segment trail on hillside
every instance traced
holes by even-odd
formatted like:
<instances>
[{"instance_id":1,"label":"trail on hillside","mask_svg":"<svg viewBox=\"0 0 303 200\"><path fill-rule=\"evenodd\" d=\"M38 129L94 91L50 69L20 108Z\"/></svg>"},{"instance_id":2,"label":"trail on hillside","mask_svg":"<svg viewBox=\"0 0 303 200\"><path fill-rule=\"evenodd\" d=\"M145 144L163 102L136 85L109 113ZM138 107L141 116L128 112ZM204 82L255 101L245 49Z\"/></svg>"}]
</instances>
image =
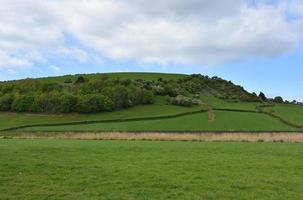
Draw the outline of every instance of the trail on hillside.
<instances>
[{"instance_id":1,"label":"trail on hillside","mask_svg":"<svg viewBox=\"0 0 303 200\"><path fill-rule=\"evenodd\" d=\"M213 108L210 106L207 107L208 117L208 122L210 123L215 121L215 114Z\"/></svg>"}]
</instances>

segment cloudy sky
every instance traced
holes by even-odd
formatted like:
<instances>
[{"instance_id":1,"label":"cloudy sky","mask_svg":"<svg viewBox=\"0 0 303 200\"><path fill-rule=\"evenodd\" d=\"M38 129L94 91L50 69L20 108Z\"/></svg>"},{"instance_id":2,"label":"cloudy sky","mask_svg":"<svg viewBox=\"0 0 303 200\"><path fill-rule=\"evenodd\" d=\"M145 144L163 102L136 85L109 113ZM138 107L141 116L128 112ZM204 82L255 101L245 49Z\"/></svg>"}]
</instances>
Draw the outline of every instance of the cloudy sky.
<instances>
[{"instance_id":1,"label":"cloudy sky","mask_svg":"<svg viewBox=\"0 0 303 200\"><path fill-rule=\"evenodd\" d=\"M155 0L151 1L141 0L0 0L0 80L68 74L98 72L129 71L146 71L188 73L200 73L210 75L217 75L242 85L251 92L263 91L270 96L281 95L289 99L303 100L303 0L167 0Z\"/></svg>"}]
</instances>

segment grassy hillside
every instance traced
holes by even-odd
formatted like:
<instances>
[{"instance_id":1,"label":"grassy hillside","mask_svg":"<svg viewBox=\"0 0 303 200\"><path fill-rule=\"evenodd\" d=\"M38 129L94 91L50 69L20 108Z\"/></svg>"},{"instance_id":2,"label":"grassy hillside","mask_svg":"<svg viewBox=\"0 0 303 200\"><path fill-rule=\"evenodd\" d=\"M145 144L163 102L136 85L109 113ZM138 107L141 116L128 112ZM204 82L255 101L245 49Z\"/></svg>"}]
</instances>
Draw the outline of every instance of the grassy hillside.
<instances>
[{"instance_id":1,"label":"grassy hillside","mask_svg":"<svg viewBox=\"0 0 303 200\"><path fill-rule=\"evenodd\" d=\"M269 104L261 101L256 95L247 92L241 87L217 77L209 77L198 75L166 74L155 73L108 73L105 78L99 74L73 75L6 82L0 83L0 102L6 100L7 95L13 95L17 103L22 107L31 99L33 104L37 101L44 108L45 106L51 109L57 106L66 99L60 99L60 94L74 96L70 97L83 101L81 107L85 108L91 106L99 99L108 100L115 102L125 97L124 106L112 110L90 113L48 113L46 108L43 112L0 112L0 130L29 131L303 131L303 106L296 105L278 104L273 107L262 107L261 111L258 107ZM129 104L129 101L134 101L131 95L140 94L147 91L155 94L148 98L153 100L147 104ZM85 77L85 82L79 84L75 83L81 77ZM44 86L51 87L50 91L43 92ZM126 92L128 96L119 97L121 92ZM87 97L87 92L93 101L85 101ZM32 95L30 88L39 90ZM117 87L124 90L110 91ZM191 101L201 101L197 104L191 104ZM115 91L117 95L111 96ZM11 105L16 107L14 101ZM71 82L66 83L66 79ZM56 91L52 91L54 87Z\"/></svg>"},{"instance_id":2,"label":"grassy hillside","mask_svg":"<svg viewBox=\"0 0 303 200\"><path fill-rule=\"evenodd\" d=\"M92 199L131 200L156 199L163 200L172 199L176 200L221 199L232 199L236 200L249 199L275 200L280 199L297 200L303 198L303 162L302 158L303 148L302 144L276 143L236 143L172 142L97 141L64 140L0 140L0 199Z\"/></svg>"},{"instance_id":3,"label":"grassy hillside","mask_svg":"<svg viewBox=\"0 0 303 200\"><path fill-rule=\"evenodd\" d=\"M122 72L120 73L106 73L110 79L130 79L132 80L141 79L149 81L155 81L159 79L159 78L176 80L182 78L186 77L188 75L181 74L177 74L159 73L155 73L135 72ZM74 82L77 78L78 76L82 76L86 78L91 80L95 80L99 78L101 74L98 73L94 74L86 74L68 75L55 77L51 77L39 78L37 79L46 82L54 82L61 83L65 81L66 79L70 79Z\"/></svg>"},{"instance_id":4,"label":"grassy hillside","mask_svg":"<svg viewBox=\"0 0 303 200\"><path fill-rule=\"evenodd\" d=\"M280 104L279 104L275 104L275 105L271 107L267 107L261 108L266 111L274 114L278 116L296 124L301 125L303 126L303 106L301 105Z\"/></svg>"},{"instance_id":5,"label":"grassy hillside","mask_svg":"<svg viewBox=\"0 0 303 200\"><path fill-rule=\"evenodd\" d=\"M82 131L151 131L224 131L293 131L298 130L282 123L278 120L266 115L258 113L233 112L223 111L217 111L214 122L208 122L208 113L195 114L183 116L175 118L165 119L146 120L123 122L115 122L99 123L76 125L54 126L31 127L17 130L20 131Z\"/></svg>"}]
</instances>

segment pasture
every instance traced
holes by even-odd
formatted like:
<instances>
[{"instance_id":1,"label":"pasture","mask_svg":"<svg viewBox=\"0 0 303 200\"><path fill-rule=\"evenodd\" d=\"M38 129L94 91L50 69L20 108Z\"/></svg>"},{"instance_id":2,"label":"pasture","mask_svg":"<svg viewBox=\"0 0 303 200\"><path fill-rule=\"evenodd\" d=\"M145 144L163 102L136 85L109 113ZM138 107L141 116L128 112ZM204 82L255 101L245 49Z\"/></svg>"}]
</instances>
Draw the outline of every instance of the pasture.
<instances>
[{"instance_id":1,"label":"pasture","mask_svg":"<svg viewBox=\"0 0 303 200\"><path fill-rule=\"evenodd\" d=\"M295 200L303 198L303 145L296 143L253 143L229 142L225 143L215 142L159 142L137 141L109 141L57 140L2 140L0 142L0 199L109 199L113 200L168 199L193 200L204 199L242 199L254 199L273 200L282 199Z\"/></svg>"}]
</instances>

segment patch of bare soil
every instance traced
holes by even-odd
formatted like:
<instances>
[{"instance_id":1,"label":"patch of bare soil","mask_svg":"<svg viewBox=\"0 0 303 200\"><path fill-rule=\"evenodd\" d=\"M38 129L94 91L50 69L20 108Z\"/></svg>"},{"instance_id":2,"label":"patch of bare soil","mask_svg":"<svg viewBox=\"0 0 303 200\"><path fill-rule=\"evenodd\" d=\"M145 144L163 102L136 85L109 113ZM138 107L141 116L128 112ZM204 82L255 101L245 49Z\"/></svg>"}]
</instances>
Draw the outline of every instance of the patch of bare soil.
<instances>
[{"instance_id":1,"label":"patch of bare soil","mask_svg":"<svg viewBox=\"0 0 303 200\"><path fill-rule=\"evenodd\" d=\"M215 114L213 108L210 106L207 107L208 117L208 122L210 122L210 123L215 121Z\"/></svg>"},{"instance_id":2,"label":"patch of bare soil","mask_svg":"<svg viewBox=\"0 0 303 200\"><path fill-rule=\"evenodd\" d=\"M250 133L246 132L240 133L234 133L230 132L226 133L168 133L155 132L137 133L124 132L126 133L118 132L89 133L91 132L83 133L68 132L64 133L49 133L39 132L31 133L25 132L27 133L9 133L1 137L4 138L33 139L38 139L42 138L49 139L72 139L95 140L140 140L163 141L236 141L259 142L303 142L303 133L264 133Z\"/></svg>"}]
</instances>

